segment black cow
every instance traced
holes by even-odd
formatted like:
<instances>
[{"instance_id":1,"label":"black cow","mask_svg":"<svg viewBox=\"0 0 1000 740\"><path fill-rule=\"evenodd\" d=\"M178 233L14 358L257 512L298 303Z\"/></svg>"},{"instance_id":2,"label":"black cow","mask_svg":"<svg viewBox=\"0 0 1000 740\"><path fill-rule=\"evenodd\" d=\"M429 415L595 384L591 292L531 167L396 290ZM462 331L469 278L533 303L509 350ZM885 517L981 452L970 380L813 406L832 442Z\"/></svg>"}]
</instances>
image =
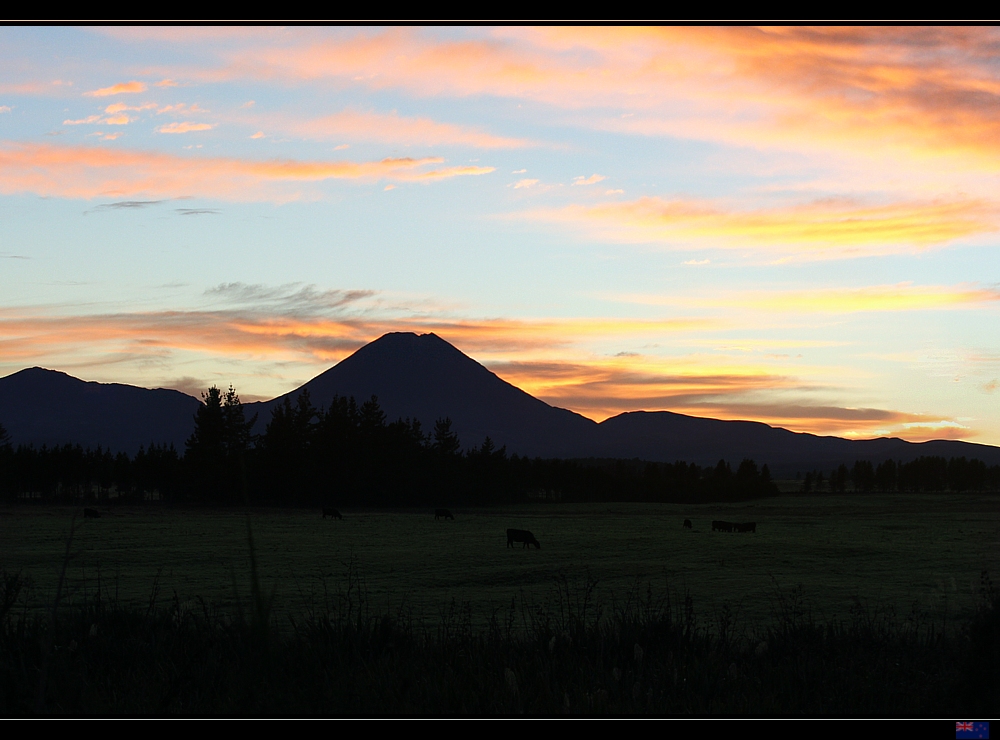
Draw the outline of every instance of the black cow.
<instances>
[{"instance_id":1,"label":"black cow","mask_svg":"<svg viewBox=\"0 0 1000 740\"><path fill-rule=\"evenodd\" d=\"M685 519L683 525L683 527L688 529L692 529L692 524L691 520L687 519Z\"/></svg>"},{"instance_id":2,"label":"black cow","mask_svg":"<svg viewBox=\"0 0 1000 740\"><path fill-rule=\"evenodd\" d=\"M343 519L342 515L336 508L323 507L323 520L329 516L335 519L339 520Z\"/></svg>"},{"instance_id":3,"label":"black cow","mask_svg":"<svg viewBox=\"0 0 1000 740\"><path fill-rule=\"evenodd\" d=\"M101 514L98 510L90 508L84 508L84 518L100 518Z\"/></svg>"},{"instance_id":4,"label":"black cow","mask_svg":"<svg viewBox=\"0 0 1000 740\"><path fill-rule=\"evenodd\" d=\"M730 522L718 520L712 522L712 531L716 531L733 532L736 525Z\"/></svg>"},{"instance_id":5,"label":"black cow","mask_svg":"<svg viewBox=\"0 0 1000 740\"><path fill-rule=\"evenodd\" d=\"M756 522L749 522L747 523L742 523L734 525L736 532L751 532L756 533Z\"/></svg>"},{"instance_id":6,"label":"black cow","mask_svg":"<svg viewBox=\"0 0 1000 740\"><path fill-rule=\"evenodd\" d=\"M513 547L515 542L523 542L522 549L526 548L529 544L533 544L539 550L541 545L530 531L515 529L507 529L507 547Z\"/></svg>"},{"instance_id":7,"label":"black cow","mask_svg":"<svg viewBox=\"0 0 1000 740\"><path fill-rule=\"evenodd\" d=\"M440 508L435 510L435 520L444 519L450 519L454 521L454 517L451 512L447 509Z\"/></svg>"}]
</instances>

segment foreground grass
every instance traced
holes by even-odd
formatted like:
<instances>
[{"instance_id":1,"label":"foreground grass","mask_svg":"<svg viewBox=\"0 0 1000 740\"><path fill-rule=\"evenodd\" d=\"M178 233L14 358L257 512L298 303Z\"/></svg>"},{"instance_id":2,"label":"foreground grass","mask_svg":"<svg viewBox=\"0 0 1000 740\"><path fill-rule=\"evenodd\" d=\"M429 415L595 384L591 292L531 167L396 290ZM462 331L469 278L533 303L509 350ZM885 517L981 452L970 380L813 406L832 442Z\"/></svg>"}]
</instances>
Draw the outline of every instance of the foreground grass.
<instances>
[{"instance_id":1,"label":"foreground grass","mask_svg":"<svg viewBox=\"0 0 1000 740\"><path fill-rule=\"evenodd\" d=\"M813 621L797 593L775 594L768 628L746 631L725 607L708 623L698 622L691 597L658 598L649 590L611 604L595 604L593 582L561 582L545 604L516 603L491 615L486 628L476 627L470 609L454 605L432 629L415 623L404 614L371 613L350 573L329 609L292 622L290 630L274 630L271 595L254 586L249 606L232 618L203 603L191 610L178 601L160 608L153 597L145 609L97 594L89 603L15 618L22 582L6 574L0 595L3 623L0 635L0 714L306 715L691 714L954 716L991 716L1000 708L1000 595L984 573L979 606L967 623L947 633L858 603L848 620L824 625Z\"/></svg>"}]
</instances>

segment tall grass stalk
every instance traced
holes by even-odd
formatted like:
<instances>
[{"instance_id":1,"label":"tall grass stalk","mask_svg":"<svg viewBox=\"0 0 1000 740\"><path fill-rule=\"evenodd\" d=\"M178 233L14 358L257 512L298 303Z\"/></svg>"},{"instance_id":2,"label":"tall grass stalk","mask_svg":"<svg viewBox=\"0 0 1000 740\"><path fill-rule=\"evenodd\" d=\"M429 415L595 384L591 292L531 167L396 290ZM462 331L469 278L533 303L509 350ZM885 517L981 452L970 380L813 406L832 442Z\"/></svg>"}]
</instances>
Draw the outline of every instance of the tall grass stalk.
<instances>
[{"instance_id":1,"label":"tall grass stalk","mask_svg":"<svg viewBox=\"0 0 1000 740\"><path fill-rule=\"evenodd\" d=\"M274 591L262 588L256 546L248 524L253 609L234 620L202 601L200 610L186 608L175 598L171 607L155 608L155 585L148 607L121 606L110 594L62 610L59 621L11 616L20 591L19 577L3 574L0 603L5 609L0 642L0 715L13 716L36 713L100 714L379 715L473 715L730 714L772 716L986 716L996 713L1000 601L987 573L983 576L981 607L960 632L949 636L935 625L899 619L887 604L859 602L847 621L815 622L799 592L776 592L771 622L751 628L740 621L738 604L719 611L707 621L698 620L691 596L640 584L610 603L594 603L595 581L560 578L546 601L521 595L492 613L486 629L475 628L470 605L451 602L432 626L415 623L403 608L390 613L371 610L355 563L350 563L336 598L293 623L291 631L271 629ZM36 697L25 689L40 670L50 678ZM41 638L50 640L51 651L39 650Z\"/></svg>"}]
</instances>

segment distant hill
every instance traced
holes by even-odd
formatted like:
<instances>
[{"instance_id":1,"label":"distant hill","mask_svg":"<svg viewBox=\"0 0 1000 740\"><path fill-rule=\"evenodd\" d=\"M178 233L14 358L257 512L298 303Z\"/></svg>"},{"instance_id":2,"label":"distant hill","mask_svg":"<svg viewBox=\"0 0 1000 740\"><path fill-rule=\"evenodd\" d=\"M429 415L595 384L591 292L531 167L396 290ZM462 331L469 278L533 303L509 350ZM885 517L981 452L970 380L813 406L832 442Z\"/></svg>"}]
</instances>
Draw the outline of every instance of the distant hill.
<instances>
[{"instance_id":1,"label":"distant hill","mask_svg":"<svg viewBox=\"0 0 1000 740\"><path fill-rule=\"evenodd\" d=\"M600 447L602 457L635 458L667 462L681 460L702 465L715 465L721 458L737 465L744 457L768 464L775 475L788 476L814 469L827 470L862 459L877 463L890 459L907 462L924 455L977 458L991 465L1000 464L1000 447L958 441L942 440L914 443L896 438L881 438L869 440L854 440L795 432L753 421L725 421L666 412L640 412L621 413L600 423Z\"/></svg>"},{"instance_id":2,"label":"distant hill","mask_svg":"<svg viewBox=\"0 0 1000 740\"><path fill-rule=\"evenodd\" d=\"M293 402L303 389L308 389L315 406L328 406L334 396L354 397L359 404L375 395L390 421L400 418L420 419L425 432L432 433L436 419L449 416L464 448L480 445L488 435L498 447L506 445L509 452L535 457L639 459L664 462L685 461L709 466L724 458L735 466L745 457L768 464L775 475L786 476L814 469L826 470L861 459L909 461L923 455L978 458L991 465L1000 464L1000 447L942 440L914 444L900 439L853 440L795 432L752 421L724 421L660 411L622 413L599 424L571 411L552 406L518 389L434 334L389 333L367 345L296 390L267 402L246 404L247 418L258 413L257 432L263 432L274 408L287 398ZM52 444L71 442L133 452L143 443L172 443L181 451L193 428L193 417L200 401L177 391L85 382L56 371L33 368L0 379L0 420L16 443Z\"/></svg>"},{"instance_id":3,"label":"distant hill","mask_svg":"<svg viewBox=\"0 0 1000 740\"><path fill-rule=\"evenodd\" d=\"M134 453L142 446L173 443L181 453L193 427L193 418L200 401L176 390L161 389L151 390L128 385L87 382L61 372L34 367L0 378L0 419L15 444L51 445L70 443Z\"/></svg>"}]
</instances>

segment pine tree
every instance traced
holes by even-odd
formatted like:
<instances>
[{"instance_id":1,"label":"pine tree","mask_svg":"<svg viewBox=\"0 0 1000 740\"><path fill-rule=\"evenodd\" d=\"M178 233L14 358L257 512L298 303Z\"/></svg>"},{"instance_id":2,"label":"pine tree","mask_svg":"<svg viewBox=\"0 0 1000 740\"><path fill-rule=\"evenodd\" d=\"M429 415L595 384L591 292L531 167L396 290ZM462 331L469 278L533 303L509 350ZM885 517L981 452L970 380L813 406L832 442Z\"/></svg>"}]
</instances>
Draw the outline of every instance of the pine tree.
<instances>
[{"instance_id":1,"label":"pine tree","mask_svg":"<svg viewBox=\"0 0 1000 740\"><path fill-rule=\"evenodd\" d=\"M215 385L202 395L203 402L194 416L195 427L191 436L186 442L185 466L190 477L189 481L196 496L203 499L214 499L221 498L224 490L226 461L225 424L222 393Z\"/></svg>"},{"instance_id":2,"label":"pine tree","mask_svg":"<svg viewBox=\"0 0 1000 740\"><path fill-rule=\"evenodd\" d=\"M199 498L235 502L246 496L246 456L253 442L251 430L257 417L247 421L238 395L231 385L226 393L214 386L202 395L203 403L194 417L195 430L186 443L185 463L188 470L191 487Z\"/></svg>"},{"instance_id":3,"label":"pine tree","mask_svg":"<svg viewBox=\"0 0 1000 740\"><path fill-rule=\"evenodd\" d=\"M450 418L440 418L436 421L433 436L433 442L432 446L434 450L445 457L449 457L457 455L460 449L460 442L458 436L451 428L452 422Z\"/></svg>"}]
</instances>

